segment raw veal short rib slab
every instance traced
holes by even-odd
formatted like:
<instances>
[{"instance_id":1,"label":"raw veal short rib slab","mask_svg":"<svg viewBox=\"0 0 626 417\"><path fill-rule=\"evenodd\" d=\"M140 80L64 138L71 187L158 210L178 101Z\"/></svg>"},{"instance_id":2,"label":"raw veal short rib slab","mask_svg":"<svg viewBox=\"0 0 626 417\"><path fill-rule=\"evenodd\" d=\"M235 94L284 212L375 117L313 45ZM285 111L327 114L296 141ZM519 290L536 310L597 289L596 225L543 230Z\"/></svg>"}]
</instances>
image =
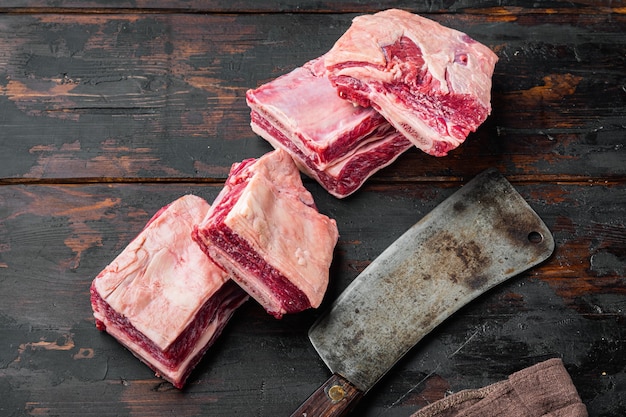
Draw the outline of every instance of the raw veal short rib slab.
<instances>
[{"instance_id":1,"label":"raw veal short rib slab","mask_svg":"<svg viewBox=\"0 0 626 417\"><path fill-rule=\"evenodd\" d=\"M257 159L249 159L233 165L223 189L217 197L204 220L195 228L194 239L213 260L223 266L239 284L271 314L278 318L287 313L294 313L321 304L328 282L329 270L338 236L336 222L318 212L311 194L303 187L299 171L287 152L277 149Z\"/></svg>"},{"instance_id":2,"label":"raw veal short rib slab","mask_svg":"<svg viewBox=\"0 0 626 417\"><path fill-rule=\"evenodd\" d=\"M375 110L354 105L340 97L326 75L322 57L311 61L289 73L275 79L246 94L247 103L251 109L251 124L253 131L265 139L276 148L282 148L291 154L301 171L319 182L325 189L338 198L346 197L355 191L374 173L393 162L400 154L412 146L411 142L400 134Z\"/></svg>"},{"instance_id":3,"label":"raw veal short rib slab","mask_svg":"<svg viewBox=\"0 0 626 417\"><path fill-rule=\"evenodd\" d=\"M209 209L209 204L200 197L185 195L157 212L140 233L93 281L91 288L91 300L97 327L113 336L159 375L178 388L182 388L191 371L219 335L237 307L241 305L249 296L227 276L224 271L210 260L191 238L193 225L203 219Z\"/></svg>"},{"instance_id":4,"label":"raw veal short rib slab","mask_svg":"<svg viewBox=\"0 0 626 417\"><path fill-rule=\"evenodd\" d=\"M477 42L464 33L443 26L433 21L405 11L392 9L374 14L355 17L351 26L323 58L329 77L341 96L354 103L366 107L371 106L383 115L390 123L419 148L431 155L442 156L462 143L470 132L475 130L491 113L491 80L498 57L487 47Z\"/></svg>"}]
</instances>

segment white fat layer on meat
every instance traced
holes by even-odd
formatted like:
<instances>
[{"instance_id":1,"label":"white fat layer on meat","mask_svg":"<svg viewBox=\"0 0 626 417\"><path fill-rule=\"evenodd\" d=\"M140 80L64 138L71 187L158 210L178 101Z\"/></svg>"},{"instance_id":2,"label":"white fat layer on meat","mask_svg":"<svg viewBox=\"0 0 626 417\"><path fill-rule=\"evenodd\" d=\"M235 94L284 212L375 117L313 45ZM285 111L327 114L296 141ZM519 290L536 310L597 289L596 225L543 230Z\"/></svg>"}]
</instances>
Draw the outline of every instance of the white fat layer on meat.
<instances>
[{"instance_id":1,"label":"white fat layer on meat","mask_svg":"<svg viewBox=\"0 0 626 417\"><path fill-rule=\"evenodd\" d=\"M127 318L134 327L155 343L160 349L165 350L186 328L194 319L198 311L224 283L228 278L225 272L212 262L192 239L192 227L206 215L210 205L199 197L187 194L174 202L145 228L95 279L95 287L99 294L114 310Z\"/></svg>"},{"instance_id":2,"label":"white fat layer on meat","mask_svg":"<svg viewBox=\"0 0 626 417\"><path fill-rule=\"evenodd\" d=\"M395 9L391 9L371 15L363 15L355 17L351 26L325 57L325 65L329 67L346 62L361 62L384 67L388 64L382 47L393 44L403 36L408 37L421 49L424 61L430 75L434 80L438 81L438 87L442 93L453 91L459 94L471 94L481 101L486 108L490 106L491 75L485 69L492 68L498 58L487 46L475 41L468 42L469 37L462 32L444 26L432 20L408 12ZM397 79L398 75L393 71L383 74L370 67L366 69L362 66L344 68L337 74L350 75L351 71L365 77L387 81L403 81ZM467 65L454 64L459 53L467 56Z\"/></svg>"},{"instance_id":3,"label":"white fat layer on meat","mask_svg":"<svg viewBox=\"0 0 626 417\"><path fill-rule=\"evenodd\" d=\"M224 321L228 319L239 305L238 304L226 309L221 308L220 313L221 317L212 321L207 324L193 348L186 357L180 359L176 366L171 368L154 359L152 354L130 339L126 333L118 328L105 317L96 313L95 316L105 324L107 332L125 346L138 358L153 368L162 376L170 382L177 383L187 370L190 363L212 339Z\"/></svg>"},{"instance_id":4,"label":"white fat layer on meat","mask_svg":"<svg viewBox=\"0 0 626 417\"><path fill-rule=\"evenodd\" d=\"M409 85L415 84L415 79L404 79L414 71L405 71L406 62L398 62L389 67L384 47L395 44L401 37L408 37L420 48L424 65L416 71L427 75L420 82L420 88L430 95L446 95L451 93L471 97L485 109L487 115L491 110L491 97L492 75L498 56L486 46L471 39L464 33L441 25L436 22L405 11L391 9L374 14L355 17L351 26L324 57L325 64L334 77L344 76L353 78L366 85L378 85L398 83ZM455 128L446 122L446 128L433 128L416 116L414 109L408 108L394 95L379 88L370 88L365 95L383 116L418 147L428 153L437 154L436 143L449 142L451 149L457 147L464 139L444 132Z\"/></svg>"},{"instance_id":5,"label":"white fat layer on meat","mask_svg":"<svg viewBox=\"0 0 626 417\"><path fill-rule=\"evenodd\" d=\"M316 180L331 194L338 198L343 198L351 193L344 194L338 191L339 184L344 178L344 171L355 158L368 158L369 154L376 155L395 143L404 139L401 133L394 130L384 135L371 135L374 140L365 142L345 156L328 165L323 169L319 169L309 166L303 158L296 154L292 154L294 161L299 169L308 176ZM371 175L394 162L401 154L413 146L412 143L407 141L405 145L397 148L396 152L391 156L387 162L374 165L366 171L361 164L360 169L354 178L355 183L352 192L357 190ZM271 144L275 149L282 149L289 152L285 145L278 140L261 125L251 122L252 130Z\"/></svg>"},{"instance_id":6,"label":"white fat layer on meat","mask_svg":"<svg viewBox=\"0 0 626 417\"><path fill-rule=\"evenodd\" d=\"M282 150L276 150L261 158L254 166L255 172L240 197L227 216L224 223L239 236L247 241L263 260L279 271L307 296L312 307L317 307L321 302L328 283L329 269L338 235L335 221L320 213L312 206L312 196L302 185L299 172L290 156Z\"/></svg>"},{"instance_id":7,"label":"white fat layer on meat","mask_svg":"<svg viewBox=\"0 0 626 417\"><path fill-rule=\"evenodd\" d=\"M356 131L360 131L360 136L354 138L359 144L377 139L368 135L385 121L381 120L379 124L372 124L370 131L361 131L364 123L368 123L377 116L373 109L360 107L340 98L324 72L323 59L318 58L254 90L248 91L246 97L249 107L260 114L285 135L321 170L336 161L322 161L320 153L334 147L339 139L346 136L354 136Z\"/></svg>"},{"instance_id":8,"label":"white fat layer on meat","mask_svg":"<svg viewBox=\"0 0 626 417\"><path fill-rule=\"evenodd\" d=\"M254 299L271 313L281 316L287 313L285 309L281 307L281 303L272 290L268 287L261 284L256 276L251 276L245 267L239 263L233 261L226 253L215 246L210 246L209 251L212 258L226 269L236 280L239 286L243 289Z\"/></svg>"}]
</instances>

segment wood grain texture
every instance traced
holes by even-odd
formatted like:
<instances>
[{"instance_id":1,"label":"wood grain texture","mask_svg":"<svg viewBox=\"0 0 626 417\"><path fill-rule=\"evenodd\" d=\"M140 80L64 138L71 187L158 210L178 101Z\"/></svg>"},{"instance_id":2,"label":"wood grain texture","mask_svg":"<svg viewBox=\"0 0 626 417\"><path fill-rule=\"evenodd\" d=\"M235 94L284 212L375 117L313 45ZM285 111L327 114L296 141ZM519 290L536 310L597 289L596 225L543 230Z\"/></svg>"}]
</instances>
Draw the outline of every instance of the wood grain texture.
<instances>
[{"instance_id":1,"label":"wood grain texture","mask_svg":"<svg viewBox=\"0 0 626 417\"><path fill-rule=\"evenodd\" d=\"M352 199L339 205L316 186L311 187L321 210L337 218L341 236L332 270L333 282L321 309L275 321L252 302L240 310L217 345L213 347L192 377L188 388L180 393L156 377L111 338L94 330L88 298L89 282L143 226L155 210L189 191L211 200L220 189L219 185L91 185L4 186L0 190L3 223L0 231L2 274L2 372L7 398L26 415L48 410L61 415L114 415L127 408L140 415L157 415L183 403L179 415L196 415L201 411L224 416L237 412L261 415L274 415L293 411L326 377L326 370L306 339L306 330L320 311L376 256L401 233L459 187L434 188L430 185L387 186L382 193L378 186L368 186ZM491 292L459 312L409 354L387 378L364 399L357 415L376 415L383 410L401 416L450 390L485 385L546 357L563 356L584 401L591 407L608 407L617 416L621 409L611 398L623 397L624 359L623 316L626 239L623 226L624 186L611 187L529 184L516 186L552 229L558 246L551 260ZM88 400L83 411L71 408L100 389L107 394ZM591 213L572 206L574 201L593 201Z\"/></svg>"},{"instance_id":2,"label":"wood grain texture","mask_svg":"<svg viewBox=\"0 0 626 417\"><path fill-rule=\"evenodd\" d=\"M1 51L6 60L1 65L3 120L0 177L45 179L84 178L209 178L224 179L232 162L261 155L270 147L251 132L244 92L324 53L348 26L353 15L306 14L302 15L205 15L185 14L115 15L22 14L0 16ZM609 13L517 15L511 12L473 15L456 14L428 16L462 30L494 49L500 57L494 77L492 117L448 158L432 158L416 150L403 155L401 161L378 175L377 179L467 178L495 164L511 175L562 175L567 178L625 178L623 141L626 98L624 94L626 58L626 15Z\"/></svg>"},{"instance_id":3,"label":"wood grain texture","mask_svg":"<svg viewBox=\"0 0 626 417\"><path fill-rule=\"evenodd\" d=\"M82 12L101 13L105 11L116 11L140 13L148 13L152 11L159 11L191 13L244 13L269 13L326 13L330 12L355 13L366 13L394 7L418 13L438 12L442 13L469 12L482 8L513 9L542 13L548 10L566 10L579 12L601 8L623 13L623 7L610 0L555 0L548 2L530 2L523 0L505 0L474 3L466 0L431 0L427 2L416 2L408 0L387 0L372 2L361 0L335 2L331 1L301 0L290 0L254 2L246 0L216 0L209 2L198 0L83 0L5 0L0 8L11 13L30 13L38 11L55 12Z\"/></svg>"},{"instance_id":4,"label":"wood grain texture","mask_svg":"<svg viewBox=\"0 0 626 417\"><path fill-rule=\"evenodd\" d=\"M155 1L7 0L0 7L0 416L265 416L288 415L331 375L308 342L305 332L326 307L388 244L471 178L488 167L498 167L542 217L555 236L556 250L548 261L498 287L458 312L421 342L362 400L353 415L403 417L451 392L491 384L518 370L551 357L561 357L592 417L626 416L626 148L626 8L608 0L534 2L520 1L341 2L292 0L279 2L167 0ZM253 302L245 303L180 392L158 378L112 338L95 330L89 299L90 281L141 229L156 210L183 194L194 193L211 201L220 190L232 163L270 151L270 146L251 132L244 92L324 53L348 26L355 15L388 7L406 8L463 31L492 48L499 56L493 83L493 115L461 147L444 158L433 158L411 149L346 200L337 200L312 181L304 179L320 210L337 220L340 236L332 266L330 286L321 308L275 320Z\"/></svg>"}]
</instances>

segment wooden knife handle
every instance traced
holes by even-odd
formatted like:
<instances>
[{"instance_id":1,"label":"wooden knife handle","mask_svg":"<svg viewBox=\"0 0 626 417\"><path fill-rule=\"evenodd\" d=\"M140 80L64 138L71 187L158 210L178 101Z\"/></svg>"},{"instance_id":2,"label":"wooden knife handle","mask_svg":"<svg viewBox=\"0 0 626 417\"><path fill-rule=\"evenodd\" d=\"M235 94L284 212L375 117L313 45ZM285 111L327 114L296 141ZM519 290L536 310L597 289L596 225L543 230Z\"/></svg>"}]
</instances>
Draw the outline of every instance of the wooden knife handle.
<instances>
[{"instance_id":1,"label":"wooden knife handle","mask_svg":"<svg viewBox=\"0 0 626 417\"><path fill-rule=\"evenodd\" d=\"M348 414L363 396L363 393L347 380L339 375L334 374L307 399L290 417L336 417L347 416Z\"/></svg>"}]
</instances>

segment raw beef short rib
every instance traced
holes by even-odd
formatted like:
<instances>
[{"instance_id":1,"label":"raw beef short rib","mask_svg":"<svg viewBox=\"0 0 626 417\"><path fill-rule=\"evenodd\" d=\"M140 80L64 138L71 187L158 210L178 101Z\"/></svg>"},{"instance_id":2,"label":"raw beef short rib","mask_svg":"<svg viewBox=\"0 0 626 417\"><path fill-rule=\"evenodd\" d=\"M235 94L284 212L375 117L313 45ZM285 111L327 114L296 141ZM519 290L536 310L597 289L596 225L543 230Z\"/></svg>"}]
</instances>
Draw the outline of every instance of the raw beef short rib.
<instances>
[{"instance_id":1,"label":"raw beef short rib","mask_svg":"<svg viewBox=\"0 0 626 417\"><path fill-rule=\"evenodd\" d=\"M251 109L251 126L253 131L265 139L276 148L281 148L291 155L301 171L317 181L330 193L341 199L353 193L374 173L393 162L399 155L412 146L411 142L396 130L375 110L354 105L340 97L328 78L322 57L310 62L253 90L249 90L246 95L247 104Z\"/></svg>"},{"instance_id":2,"label":"raw beef short rib","mask_svg":"<svg viewBox=\"0 0 626 417\"><path fill-rule=\"evenodd\" d=\"M470 132L475 131L491 112L491 81L497 57L489 48L472 39L468 35L417 15L394 8L371 15L364 15L354 18L353 23L324 57L325 66L329 73L329 78L342 97L365 108L371 106L399 131L419 148L430 155L443 156L462 143Z\"/></svg>"},{"instance_id":3,"label":"raw beef short rib","mask_svg":"<svg viewBox=\"0 0 626 417\"><path fill-rule=\"evenodd\" d=\"M271 314L278 318L287 313L293 313L320 305L328 284L329 270L338 236L336 221L318 212L311 194L303 187L299 171L289 154L279 148L257 159L248 159L233 165L226 183L203 221L195 228L194 238L206 253L217 263L223 266L237 282Z\"/></svg>"},{"instance_id":4,"label":"raw beef short rib","mask_svg":"<svg viewBox=\"0 0 626 417\"><path fill-rule=\"evenodd\" d=\"M248 295L230 279L224 270L212 262L191 238L193 226L204 218L210 207L202 198L187 194L173 202L156 213L140 233L93 281L91 287L91 302L98 329L106 331L162 377L178 388L182 388L190 373L219 335L237 307L248 299Z\"/></svg>"}]
</instances>

